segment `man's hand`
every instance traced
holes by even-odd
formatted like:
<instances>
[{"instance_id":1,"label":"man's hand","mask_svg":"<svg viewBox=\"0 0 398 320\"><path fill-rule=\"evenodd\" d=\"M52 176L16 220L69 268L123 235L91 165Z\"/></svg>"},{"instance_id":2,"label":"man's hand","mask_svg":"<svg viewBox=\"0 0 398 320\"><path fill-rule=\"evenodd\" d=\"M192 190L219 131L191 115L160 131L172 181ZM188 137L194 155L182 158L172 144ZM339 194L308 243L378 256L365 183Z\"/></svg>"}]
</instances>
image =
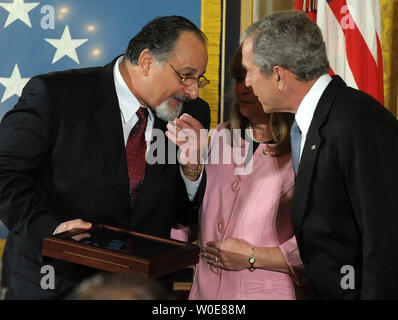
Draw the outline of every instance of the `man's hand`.
<instances>
[{"instance_id":1,"label":"man's hand","mask_svg":"<svg viewBox=\"0 0 398 320\"><path fill-rule=\"evenodd\" d=\"M180 148L178 158L178 160L182 167L183 171L194 171L199 169L201 156L206 149L208 132L204 128L198 120L189 115L184 113L181 117L174 120L174 124L169 122L167 126L166 136ZM194 175L186 175L189 180L196 180L200 174Z\"/></svg>"},{"instance_id":2,"label":"man's hand","mask_svg":"<svg viewBox=\"0 0 398 320\"><path fill-rule=\"evenodd\" d=\"M76 220L72 220L61 223L58 227L55 233L56 234L71 230L72 229L76 228L81 229L89 229L92 227L92 223L84 221L81 219L74 219Z\"/></svg>"}]
</instances>

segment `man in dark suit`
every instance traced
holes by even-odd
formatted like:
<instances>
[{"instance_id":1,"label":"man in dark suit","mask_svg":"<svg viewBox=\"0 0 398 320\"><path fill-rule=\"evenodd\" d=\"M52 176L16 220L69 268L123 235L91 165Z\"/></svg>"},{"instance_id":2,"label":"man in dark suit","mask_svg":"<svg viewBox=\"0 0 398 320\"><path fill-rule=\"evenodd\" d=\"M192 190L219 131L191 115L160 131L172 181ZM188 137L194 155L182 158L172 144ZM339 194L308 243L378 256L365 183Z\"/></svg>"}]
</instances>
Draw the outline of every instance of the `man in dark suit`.
<instances>
[{"instance_id":1,"label":"man in dark suit","mask_svg":"<svg viewBox=\"0 0 398 320\"><path fill-rule=\"evenodd\" d=\"M199 184L204 182L200 157L199 130L209 127L210 115L208 104L198 98L198 89L209 83L203 75L207 64L206 37L193 23L183 17L171 16L155 19L145 26L130 42L125 54L103 67L72 70L37 76L30 80L13 110L6 114L0 126L0 217L9 230L3 260L3 285L8 288L7 299L48 299L65 297L80 281L93 273L92 269L57 260L47 260L41 256L42 241L46 236L76 228L88 229L94 224L102 223L169 238L172 225L176 223L186 225L196 222L200 199ZM177 141L178 133L185 131L192 132L190 140L190 152L196 156L180 165L176 153L170 153L171 140L181 147L184 142ZM55 272L55 288L41 288L43 265L51 265Z\"/></svg>"},{"instance_id":2,"label":"man in dark suit","mask_svg":"<svg viewBox=\"0 0 398 320\"><path fill-rule=\"evenodd\" d=\"M329 77L328 72L329 67L324 43L320 29L303 12L283 12L274 14L248 28L243 37L243 64L247 70L246 84L253 87L266 112L287 112L296 113L291 133L293 166L296 173L295 190L292 207L292 220L301 256L313 297L323 299L398 299L398 251L394 246L398 220L397 184L398 178L398 122L386 109L370 96L347 86L339 76Z\"/></svg>"}]
</instances>

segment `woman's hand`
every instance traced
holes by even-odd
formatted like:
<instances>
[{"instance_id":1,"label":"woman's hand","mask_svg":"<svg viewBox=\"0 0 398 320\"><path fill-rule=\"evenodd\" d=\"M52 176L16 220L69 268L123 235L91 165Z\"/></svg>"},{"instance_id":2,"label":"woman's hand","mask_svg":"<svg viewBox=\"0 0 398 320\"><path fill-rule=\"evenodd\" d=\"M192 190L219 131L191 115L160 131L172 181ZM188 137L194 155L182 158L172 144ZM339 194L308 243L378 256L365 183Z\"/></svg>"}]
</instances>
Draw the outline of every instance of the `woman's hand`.
<instances>
[{"instance_id":1,"label":"woman's hand","mask_svg":"<svg viewBox=\"0 0 398 320\"><path fill-rule=\"evenodd\" d=\"M208 242L202 252L202 256L206 259L208 263L214 266L228 270L237 271L250 267L249 258L253 252L251 250L253 245L244 240L235 238L229 238L225 240L217 242L213 241ZM263 269L290 274L290 269L279 247L255 247L254 253L255 255L254 269Z\"/></svg>"},{"instance_id":2,"label":"woman's hand","mask_svg":"<svg viewBox=\"0 0 398 320\"><path fill-rule=\"evenodd\" d=\"M207 261L208 263L220 268L233 271L238 271L249 267L249 259L251 252L252 245L246 241L241 239L233 238L229 238L225 240L220 242L212 241L208 242L203 250L202 255Z\"/></svg>"}]
</instances>

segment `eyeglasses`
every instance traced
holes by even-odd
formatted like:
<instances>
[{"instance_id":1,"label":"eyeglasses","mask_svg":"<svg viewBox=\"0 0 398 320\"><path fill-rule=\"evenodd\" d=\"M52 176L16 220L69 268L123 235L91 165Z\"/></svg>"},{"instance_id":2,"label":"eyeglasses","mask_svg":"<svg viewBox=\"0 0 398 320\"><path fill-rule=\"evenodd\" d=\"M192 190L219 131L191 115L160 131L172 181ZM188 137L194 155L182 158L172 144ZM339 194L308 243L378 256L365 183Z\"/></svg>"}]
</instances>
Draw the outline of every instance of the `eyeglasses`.
<instances>
[{"instance_id":1,"label":"eyeglasses","mask_svg":"<svg viewBox=\"0 0 398 320\"><path fill-rule=\"evenodd\" d=\"M205 87L206 85L210 83L210 80L206 79L206 77L202 75L197 78L195 77L189 76L185 76L180 73L171 65L169 65L175 72L179 77L182 84L186 86L190 86L196 82L198 83L198 87L201 88Z\"/></svg>"}]
</instances>

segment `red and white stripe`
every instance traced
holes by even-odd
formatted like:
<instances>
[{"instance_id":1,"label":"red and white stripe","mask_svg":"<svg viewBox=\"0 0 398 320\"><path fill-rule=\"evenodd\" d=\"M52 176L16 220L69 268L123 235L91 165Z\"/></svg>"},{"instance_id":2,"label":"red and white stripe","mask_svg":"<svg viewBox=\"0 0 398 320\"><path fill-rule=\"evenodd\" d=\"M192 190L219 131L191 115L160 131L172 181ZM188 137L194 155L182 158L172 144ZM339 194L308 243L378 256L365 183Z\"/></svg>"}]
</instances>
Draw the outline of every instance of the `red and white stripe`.
<instances>
[{"instance_id":1,"label":"red and white stripe","mask_svg":"<svg viewBox=\"0 0 398 320\"><path fill-rule=\"evenodd\" d=\"M331 72L340 75L346 82L350 86L366 92L383 104L384 100L381 37L380 0L317 0L317 13L316 20L322 32L326 45ZM297 2L303 2L299 0L295 3L297 9Z\"/></svg>"}]
</instances>

